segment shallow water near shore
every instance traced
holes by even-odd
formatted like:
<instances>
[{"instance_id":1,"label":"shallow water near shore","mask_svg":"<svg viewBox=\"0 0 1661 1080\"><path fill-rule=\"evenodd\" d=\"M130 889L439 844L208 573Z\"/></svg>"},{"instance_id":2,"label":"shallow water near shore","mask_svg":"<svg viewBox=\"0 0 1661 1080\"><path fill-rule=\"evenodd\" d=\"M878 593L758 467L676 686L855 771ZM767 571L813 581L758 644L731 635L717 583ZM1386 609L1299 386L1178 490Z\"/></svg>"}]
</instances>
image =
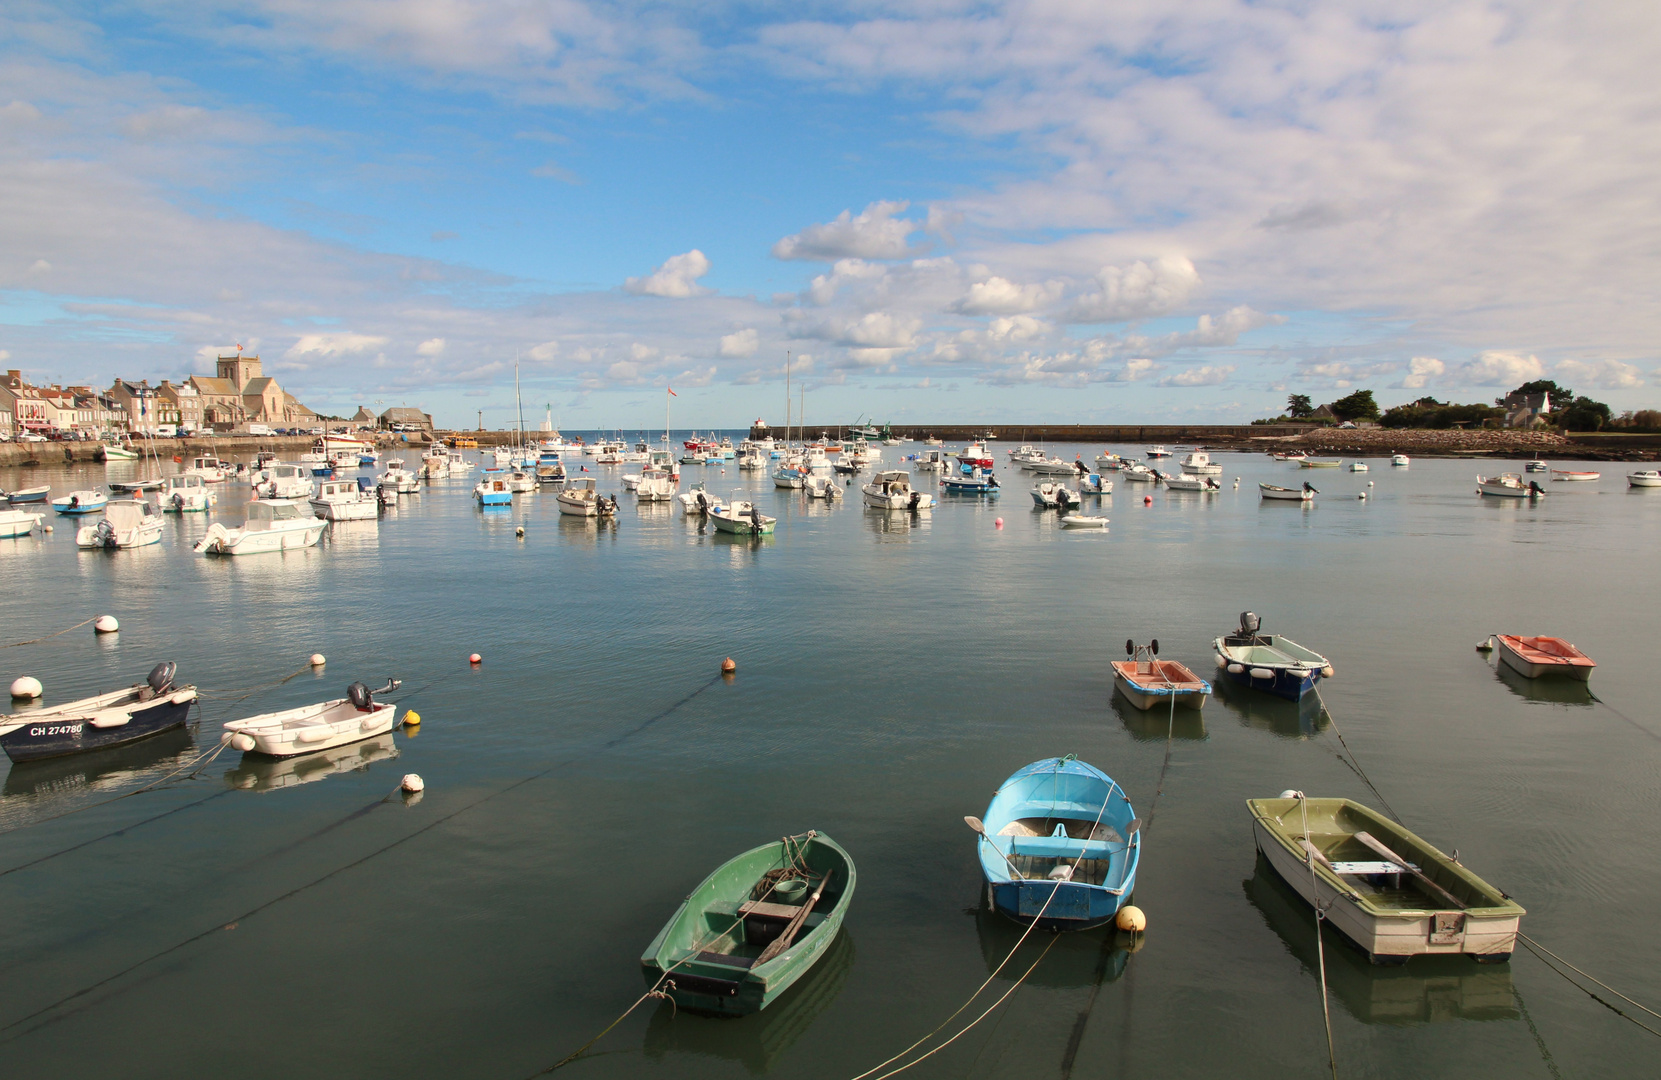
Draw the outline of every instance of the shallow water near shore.
<instances>
[{"instance_id":1,"label":"shallow water near shore","mask_svg":"<svg viewBox=\"0 0 1661 1080\"><path fill-rule=\"evenodd\" d=\"M1650 686L1661 490L1628 490L1618 464L1592 484L1553 483L1537 505L1476 497L1474 475L1521 464L1369 459L1369 474L1301 469L1252 454L1221 454L1223 492L1191 495L1117 482L1107 533L1064 530L1026 494L1035 479L1002 465L999 501L952 498L918 517L863 509L855 486L829 507L732 468L684 467L718 495L748 488L779 526L761 542L713 533L666 505L636 507L615 466L587 466L623 505L614 525L560 517L551 494L519 495L510 511L479 511L467 477L433 482L376 521L334 524L315 550L211 560L189 550L211 521L240 523L244 488L226 483L215 514L169 516L162 545L131 552L76 552L68 518L50 536L0 541L6 588L3 645L113 613L121 633L74 632L0 653L0 675L40 677L50 705L134 681L164 658L204 692L200 727L109 752L11 768L0 780L0 1057L7 1077L528 1077L603 1029L645 990L637 958L680 901L714 867L745 848L813 827L847 847L860 871L843 938L806 979L760 1016L721 1022L646 1002L562 1076L851 1078L907 1046L956 1010L1017 942L1021 928L986 911L973 836L963 824L1019 766L1073 752L1118 779L1148 823L1135 900L1151 924L1134 955L1109 934L1032 935L955 1032L1052 947L1006 1004L908 1076L1318 1076L1326 1072L1312 912L1256 856L1244 800L1293 788L1378 805L1319 711L1226 686L1199 716L1140 714L1112 694L1109 664L1133 637L1211 677L1210 643L1247 609L1336 665L1322 693L1355 757L1406 824L1525 905L1524 932L1644 1004L1661 1008L1661 937L1651 917L1661 886L1661 721ZM1633 1076L1654 1072L1656 1040L1584 996L1525 952L1495 968L1439 957L1379 970L1328 932L1325 961L1342 1076ZM286 763L225 752L197 775L103 806L211 749L222 721L316 701L393 675L421 729ZM1569 638L1600 663L1589 689L1511 677L1473 648L1492 631ZM56 494L105 479L105 466L0 471L0 488L50 482ZM1257 482L1320 487L1314 506L1260 503ZM427 781L418 802L389 795L408 771ZM1102 447L1051 446L1065 460Z\"/></svg>"}]
</instances>

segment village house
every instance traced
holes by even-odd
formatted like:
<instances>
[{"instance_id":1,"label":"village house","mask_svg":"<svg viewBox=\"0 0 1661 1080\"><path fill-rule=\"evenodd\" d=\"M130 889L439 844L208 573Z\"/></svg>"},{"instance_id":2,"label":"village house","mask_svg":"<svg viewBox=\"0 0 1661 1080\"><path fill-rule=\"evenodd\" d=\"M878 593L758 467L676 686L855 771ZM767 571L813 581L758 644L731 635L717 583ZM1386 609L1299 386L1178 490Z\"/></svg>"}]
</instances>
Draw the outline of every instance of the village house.
<instances>
[{"instance_id":1,"label":"village house","mask_svg":"<svg viewBox=\"0 0 1661 1080\"><path fill-rule=\"evenodd\" d=\"M246 356L240 353L217 357L217 376L191 376L186 383L197 397L201 412L201 423L219 430L231 430L251 423L262 424L275 428L304 427L316 419L316 414L282 389L274 378L263 376L261 359L257 356Z\"/></svg>"},{"instance_id":2,"label":"village house","mask_svg":"<svg viewBox=\"0 0 1661 1080\"><path fill-rule=\"evenodd\" d=\"M1509 428L1527 428L1545 426L1549 423L1547 416L1552 408L1549 391L1525 394L1514 390L1498 402L1504 411L1504 427Z\"/></svg>"},{"instance_id":3,"label":"village house","mask_svg":"<svg viewBox=\"0 0 1661 1080\"><path fill-rule=\"evenodd\" d=\"M430 433L433 429L432 417L417 408L403 407L393 407L383 412L379 419L380 426L386 430L411 431L424 431Z\"/></svg>"}]
</instances>

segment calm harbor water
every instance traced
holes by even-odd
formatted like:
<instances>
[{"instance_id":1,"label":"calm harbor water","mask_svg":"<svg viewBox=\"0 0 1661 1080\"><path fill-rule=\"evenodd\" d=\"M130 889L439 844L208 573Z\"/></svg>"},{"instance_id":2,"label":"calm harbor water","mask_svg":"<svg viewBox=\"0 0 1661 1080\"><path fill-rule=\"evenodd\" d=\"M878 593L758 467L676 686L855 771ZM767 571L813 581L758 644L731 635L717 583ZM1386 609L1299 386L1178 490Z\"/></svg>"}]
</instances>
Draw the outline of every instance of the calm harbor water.
<instances>
[{"instance_id":1,"label":"calm harbor water","mask_svg":"<svg viewBox=\"0 0 1661 1080\"><path fill-rule=\"evenodd\" d=\"M435 482L373 522L334 524L318 548L275 556L206 560L189 549L211 520L240 523L244 488L227 483L215 515L169 518L162 545L126 553L78 552L63 518L53 536L1 541L6 643L110 613L122 632L99 639L88 628L0 653L0 677L38 676L52 704L136 680L163 658L205 691L200 729L103 754L9 769L0 792L0 1057L6 1077L431 1076L516 1080L557 1061L609 1023L643 990L637 957L681 899L710 869L743 848L816 827L848 848L861 873L842 942L809 977L766 1013L739 1021L704 1020L650 1001L563 1074L597 1077L852 1077L906 1046L955 1010L1018 940L1019 928L985 912L973 837L963 824L1011 771L1042 757L1073 752L1118 778L1149 823L1135 900L1151 923L1134 955L1105 933L1063 936L1008 1003L910 1076L1318 1076L1326 1070L1311 911L1256 860L1245 799L1291 788L1379 803L1344 762L1332 726L1310 709L1231 689L1174 725L1163 793L1153 808L1168 726L1113 697L1108 666L1131 637L1210 675L1209 642L1247 609L1336 664L1323 693L1358 761L1407 824L1523 903L1525 933L1649 1006L1661 999L1661 936L1652 917L1661 883L1661 718L1651 703L1661 491L1628 491L1617 464L1596 484L1559 484L1536 506L1476 497L1473 462L1421 460L1359 474L1299 470L1258 455L1224 454L1223 492L1198 496L1124 485L1102 502L1109 533L1067 531L1031 506L1026 475L1001 467L1002 500L951 499L918 518L818 503L729 468L685 467L717 493L752 488L778 533L758 542L710 533L666 505L636 507L613 467L588 466L624 505L615 525L561 518L547 493L481 512L465 477ZM1383 971L1329 936L1326 954L1338 1062L1343 1076L1634 1076L1655 1074L1657 1043L1521 952L1503 967L1423 958ZM212 747L222 721L318 700L391 675L425 724L324 758L275 763L225 752L194 777L103 806ZM1599 660L1589 696L1500 674L1473 646L1494 631L1563 635ZM59 492L104 479L103 465L0 472L0 488L42 475ZM1255 483L1310 480L1323 492L1313 507L1259 503ZM1051 940L1035 933L991 989L1001 994ZM406 771L428 782L420 801L386 798ZM260 690L301 668L314 651L328 666Z\"/></svg>"}]
</instances>

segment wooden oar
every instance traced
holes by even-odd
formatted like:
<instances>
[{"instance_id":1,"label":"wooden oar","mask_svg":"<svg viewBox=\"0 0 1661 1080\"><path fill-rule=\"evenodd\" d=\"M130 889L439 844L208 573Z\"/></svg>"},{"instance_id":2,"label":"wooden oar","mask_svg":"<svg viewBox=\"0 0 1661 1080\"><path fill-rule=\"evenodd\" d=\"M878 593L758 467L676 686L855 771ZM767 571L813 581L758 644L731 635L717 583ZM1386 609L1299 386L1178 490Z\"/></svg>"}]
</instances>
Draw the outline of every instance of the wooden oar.
<instances>
[{"instance_id":1,"label":"wooden oar","mask_svg":"<svg viewBox=\"0 0 1661 1080\"><path fill-rule=\"evenodd\" d=\"M964 819L971 829L991 843L991 838L987 832L983 823L978 817L965 815ZM996 844L992 843L993 848L1004 858L1016 880L1022 880L1023 876L1007 855L997 848Z\"/></svg>"},{"instance_id":2,"label":"wooden oar","mask_svg":"<svg viewBox=\"0 0 1661 1080\"><path fill-rule=\"evenodd\" d=\"M824 874L813 894L790 921L778 938L773 941L753 963L752 967L766 963L789 947L792 943L801 926L820 898L828 882L834 873L834 867Z\"/></svg>"},{"instance_id":3,"label":"wooden oar","mask_svg":"<svg viewBox=\"0 0 1661 1080\"><path fill-rule=\"evenodd\" d=\"M1374 851L1410 873L1431 891L1432 898L1439 897L1455 908L1465 910L1467 905L1394 852L1364 830L1354 834L1355 838Z\"/></svg>"}]
</instances>

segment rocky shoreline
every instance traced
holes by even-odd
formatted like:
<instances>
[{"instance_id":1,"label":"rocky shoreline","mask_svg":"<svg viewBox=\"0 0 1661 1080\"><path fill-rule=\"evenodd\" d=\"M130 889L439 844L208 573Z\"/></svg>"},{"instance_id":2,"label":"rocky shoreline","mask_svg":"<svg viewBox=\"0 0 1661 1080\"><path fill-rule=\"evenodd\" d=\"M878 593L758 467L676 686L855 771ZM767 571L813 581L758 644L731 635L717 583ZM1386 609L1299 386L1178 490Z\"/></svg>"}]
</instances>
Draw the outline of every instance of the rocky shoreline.
<instances>
[{"instance_id":1,"label":"rocky shoreline","mask_svg":"<svg viewBox=\"0 0 1661 1080\"><path fill-rule=\"evenodd\" d=\"M1332 456L1379 457L1400 453L1423 457L1486 457L1565 458L1619 461L1650 461L1661 457L1661 448L1653 445L1590 445L1582 439L1548 431L1444 430L1413 429L1335 429L1329 428L1289 437L1251 440L1260 445L1267 444L1277 451L1293 448Z\"/></svg>"}]
</instances>

